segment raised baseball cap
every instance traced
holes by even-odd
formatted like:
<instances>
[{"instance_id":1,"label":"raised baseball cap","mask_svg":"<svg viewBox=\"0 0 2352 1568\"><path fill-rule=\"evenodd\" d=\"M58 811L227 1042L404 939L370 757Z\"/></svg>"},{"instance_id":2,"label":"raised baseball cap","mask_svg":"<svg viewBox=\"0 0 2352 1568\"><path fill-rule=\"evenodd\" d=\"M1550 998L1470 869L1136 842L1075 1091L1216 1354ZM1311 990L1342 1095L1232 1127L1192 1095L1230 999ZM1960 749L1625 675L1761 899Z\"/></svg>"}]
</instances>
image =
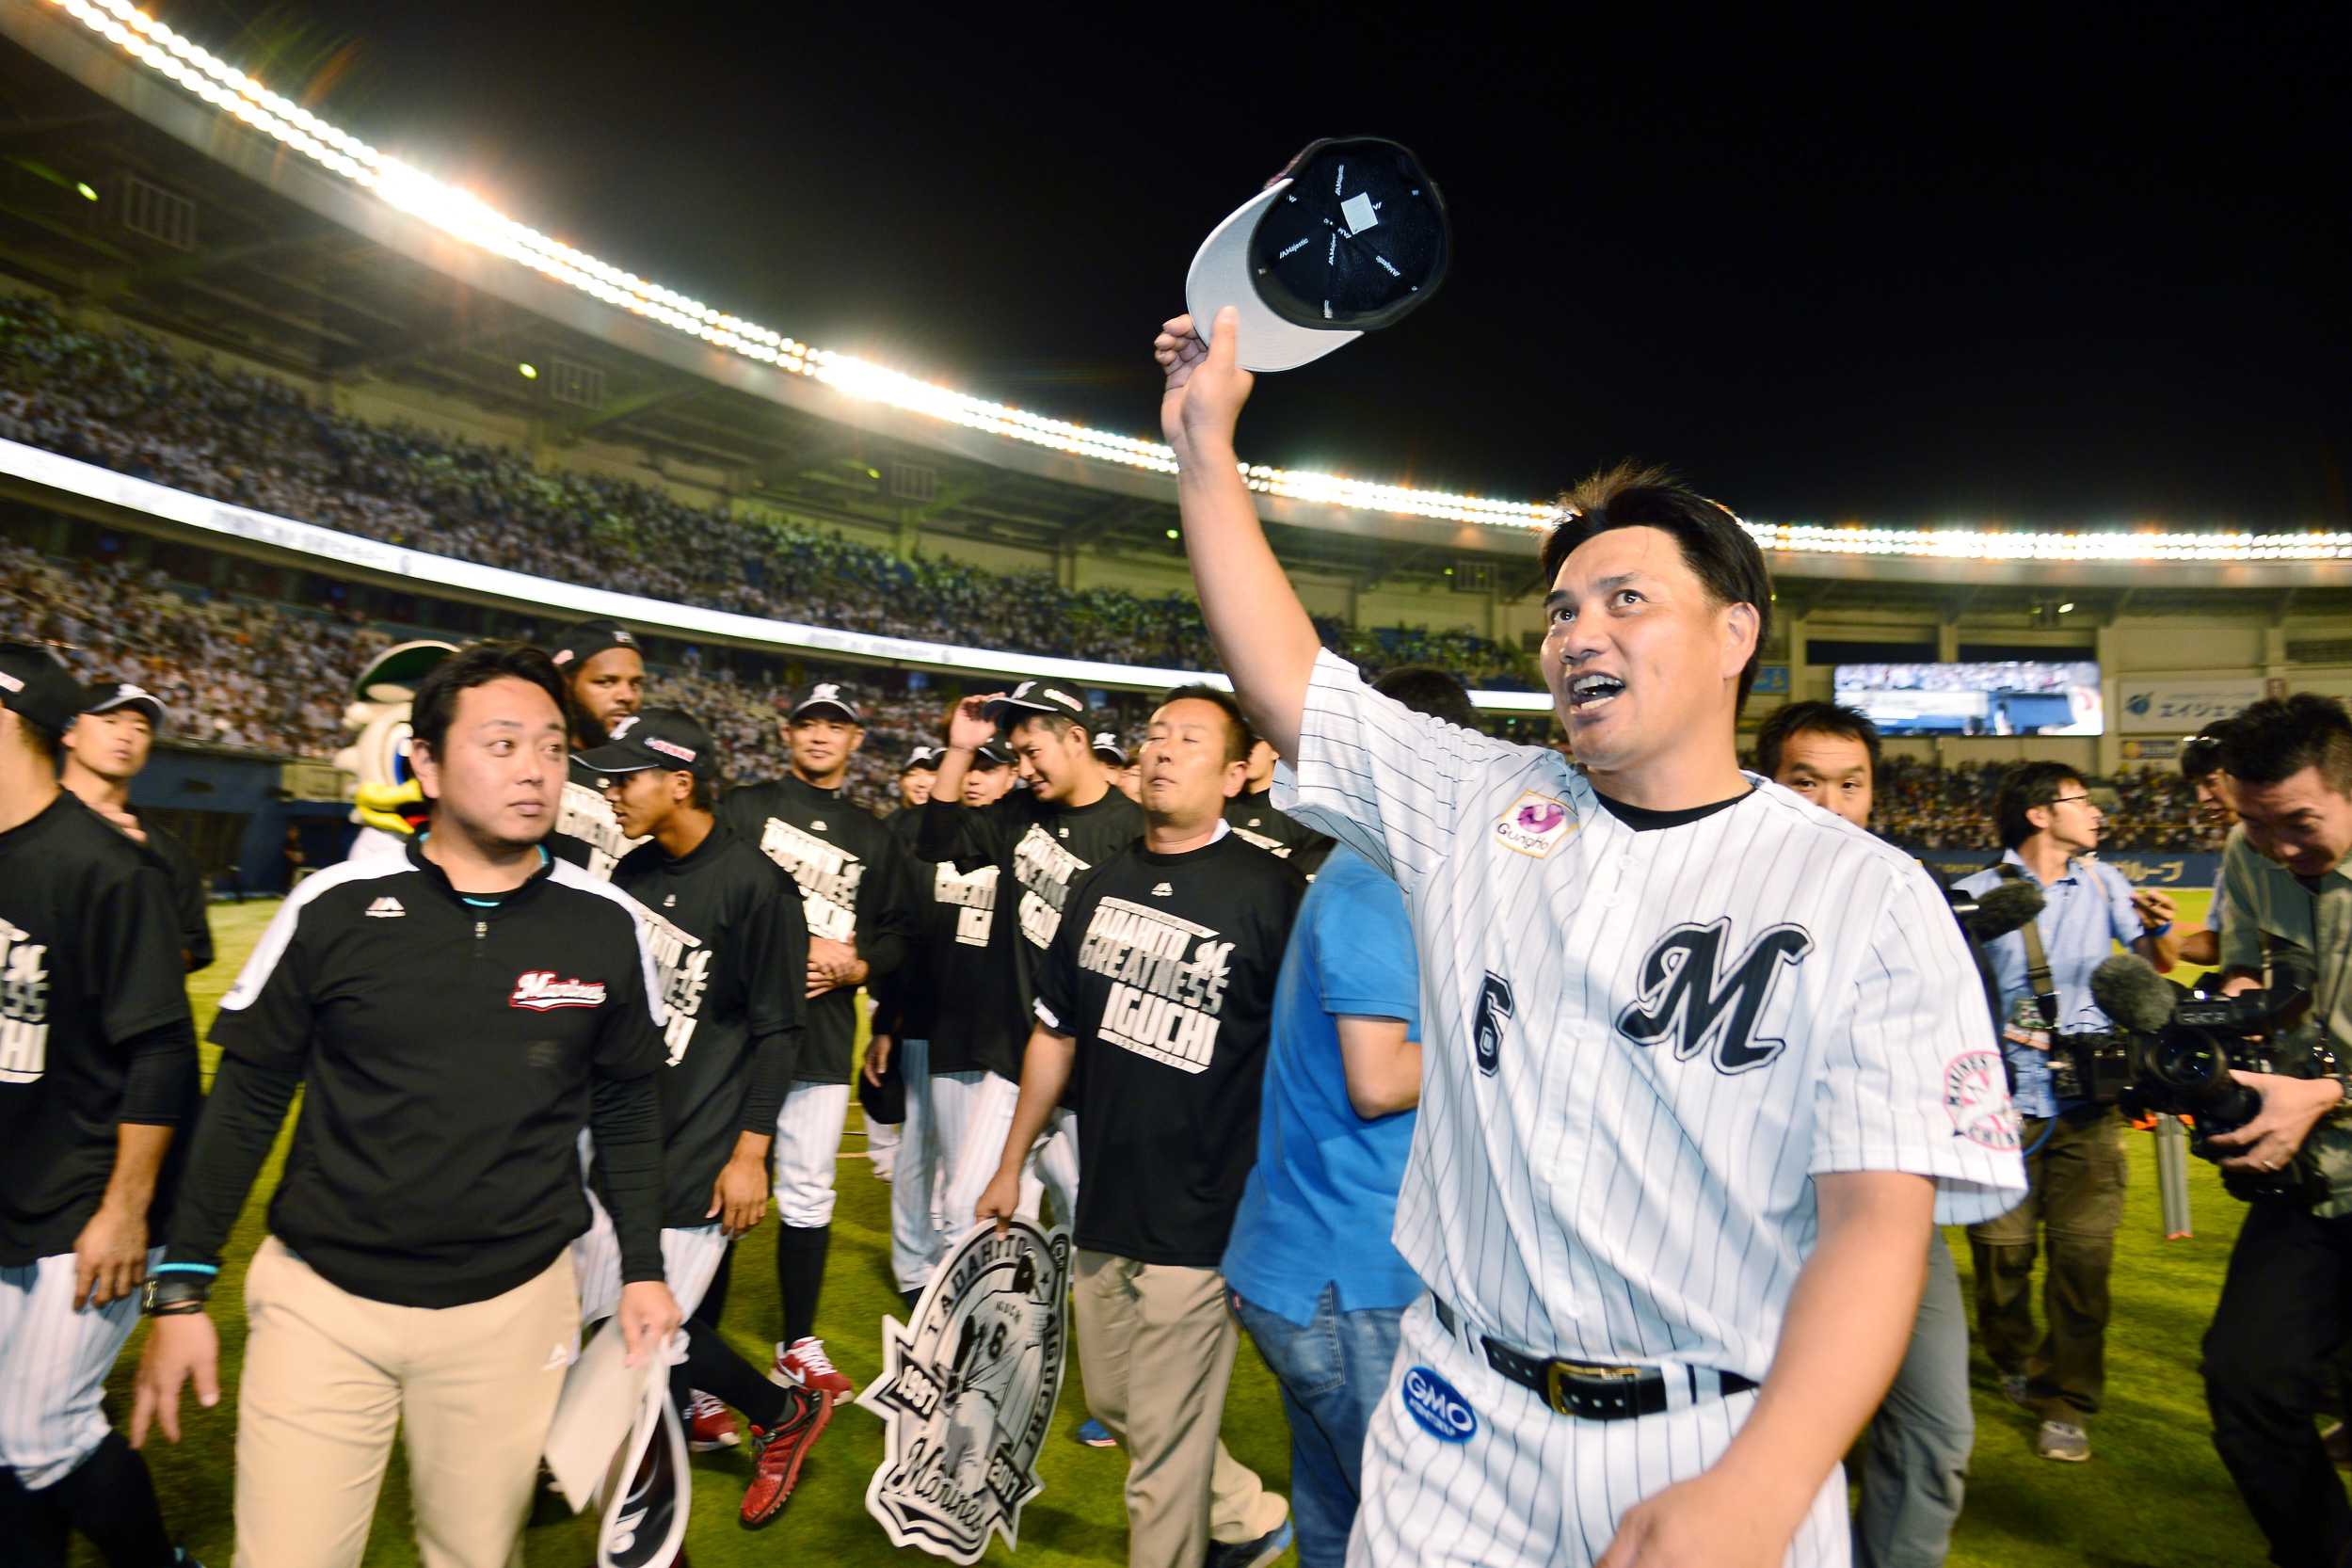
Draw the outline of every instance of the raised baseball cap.
<instances>
[{"instance_id":1,"label":"raised baseball cap","mask_svg":"<svg viewBox=\"0 0 2352 1568\"><path fill-rule=\"evenodd\" d=\"M610 618L593 618L575 624L561 634L550 655L552 662L568 674L578 665L613 648L638 648L639 643L635 635Z\"/></svg>"},{"instance_id":2,"label":"raised baseball cap","mask_svg":"<svg viewBox=\"0 0 2352 1568\"><path fill-rule=\"evenodd\" d=\"M54 738L60 737L83 710L85 689L52 650L33 643L0 642L0 704Z\"/></svg>"},{"instance_id":3,"label":"raised baseball cap","mask_svg":"<svg viewBox=\"0 0 2352 1568\"><path fill-rule=\"evenodd\" d=\"M795 720L827 710L837 712L853 724L863 728L864 714L847 687L839 682L822 681L809 685L789 710L788 719Z\"/></svg>"},{"instance_id":4,"label":"raised baseball cap","mask_svg":"<svg viewBox=\"0 0 2352 1568\"><path fill-rule=\"evenodd\" d=\"M1253 372L1282 371L1313 361L1363 333L1390 326L1432 296L1445 279L1450 253L1449 220L1439 190L1410 149L1380 137L1319 139L1302 151L1266 187L1223 220L1202 244L1187 274L1186 299L1196 329L1206 341L1217 312L1229 303L1239 310L1238 362Z\"/></svg>"},{"instance_id":5,"label":"raised baseball cap","mask_svg":"<svg viewBox=\"0 0 2352 1568\"><path fill-rule=\"evenodd\" d=\"M1114 766L1125 766L1127 760L1127 753L1115 730L1097 730L1092 736L1091 748L1096 757Z\"/></svg>"},{"instance_id":6,"label":"raised baseball cap","mask_svg":"<svg viewBox=\"0 0 2352 1568\"><path fill-rule=\"evenodd\" d=\"M1055 713L1085 725L1091 712L1081 697L1046 680L1024 680L1008 694L1000 694L983 704L983 716L1001 726L1016 723L1031 713Z\"/></svg>"},{"instance_id":7,"label":"raised baseball cap","mask_svg":"<svg viewBox=\"0 0 2352 1568\"><path fill-rule=\"evenodd\" d=\"M930 745L916 745L909 753L901 769L902 774L920 770L937 771L941 748Z\"/></svg>"},{"instance_id":8,"label":"raised baseball cap","mask_svg":"<svg viewBox=\"0 0 2352 1568\"><path fill-rule=\"evenodd\" d=\"M704 781L717 778L719 771L717 750L706 728L689 714L672 708L653 708L616 719L609 728L607 744L577 753L578 761L592 771L608 776L648 770L684 771Z\"/></svg>"},{"instance_id":9,"label":"raised baseball cap","mask_svg":"<svg viewBox=\"0 0 2352 1568\"><path fill-rule=\"evenodd\" d=\"M130 708L145 712L152 728L160 729L166 721L166 712L160 700L143 687L128 682L108 681L93 683L85 688L83 714L102 713Z\"/></svg>"}]
</instances>

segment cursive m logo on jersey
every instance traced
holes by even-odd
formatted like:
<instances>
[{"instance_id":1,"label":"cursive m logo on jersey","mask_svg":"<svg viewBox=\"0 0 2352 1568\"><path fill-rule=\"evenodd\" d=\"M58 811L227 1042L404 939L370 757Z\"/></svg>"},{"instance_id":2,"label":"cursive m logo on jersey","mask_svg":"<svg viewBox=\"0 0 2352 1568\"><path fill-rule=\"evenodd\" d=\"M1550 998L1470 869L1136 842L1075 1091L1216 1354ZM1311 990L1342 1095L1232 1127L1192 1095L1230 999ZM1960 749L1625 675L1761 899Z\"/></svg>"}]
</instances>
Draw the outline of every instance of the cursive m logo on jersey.
<instances>
[{"instance_id":1,"label":"cursive m logo on jersey","mask_svg":"<svg viewBox=\"0 0 2352 1568\"><path fill-rule=\"evenodd\" d=\"M1672 1037L1676 1058L1685 1061L1711 1049L1718 1071L1730 1075L1764 1066L1780 1053L1785 1042L1754 1035L1782 968L1800 962L1814 946L1808 934L1794 924L1773 925L1725 971L1718 966L1731 924L1726 917L1706 925L1687 924L1674 928L1652 949L1641 966L1641 996L1620 1015L1617 1029L1635 1042L1647 1046Z\"/></svg>"},{"instance_id":2,"label":"cursive m logo on jersey","mask_svg":"<svg viewBox=\"0 0 2352 1568\"><path fill-rule=\"evenodd\" d=\"M602 982L583 983L577 980L558 980L553 971L527 971L519 976L509 1001L510 1006L540 1011L570 1007L599 1007L606 1000L606 987Z\"/></svg>"}]
</instances>

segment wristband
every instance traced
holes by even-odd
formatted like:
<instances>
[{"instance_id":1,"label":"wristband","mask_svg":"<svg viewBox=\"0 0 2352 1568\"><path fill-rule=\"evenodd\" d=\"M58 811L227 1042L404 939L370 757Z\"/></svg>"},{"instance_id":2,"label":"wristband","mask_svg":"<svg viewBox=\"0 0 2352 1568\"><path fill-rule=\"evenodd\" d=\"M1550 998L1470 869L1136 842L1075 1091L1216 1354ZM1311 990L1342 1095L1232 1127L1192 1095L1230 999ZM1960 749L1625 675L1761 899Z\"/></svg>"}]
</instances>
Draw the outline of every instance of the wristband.
<instances>
[{"instance_id":1,"label":"wristband","mask_svg":"<svg viewBox=\"0 0 2352 1568\"><path fill-rule=\"evenodd\" d=\"M215 1276L214 1272L184 1268L151 1273L144 1286L141 1297L141 1312L150 1317L189 1315L203 1312Z\"/></svg>"},{"instance_id":2,"label":"wristband","mask_svg":"<svg viewBox=\"0 0 2352 1568\"><path fill-rule=\"evenodd\" d=\"M2173 920L2167 920L2159 925L2143 928L2143 936L2152 938L2162 937L2170 932L2174 924Z\"/></svg>"}]
</instances>

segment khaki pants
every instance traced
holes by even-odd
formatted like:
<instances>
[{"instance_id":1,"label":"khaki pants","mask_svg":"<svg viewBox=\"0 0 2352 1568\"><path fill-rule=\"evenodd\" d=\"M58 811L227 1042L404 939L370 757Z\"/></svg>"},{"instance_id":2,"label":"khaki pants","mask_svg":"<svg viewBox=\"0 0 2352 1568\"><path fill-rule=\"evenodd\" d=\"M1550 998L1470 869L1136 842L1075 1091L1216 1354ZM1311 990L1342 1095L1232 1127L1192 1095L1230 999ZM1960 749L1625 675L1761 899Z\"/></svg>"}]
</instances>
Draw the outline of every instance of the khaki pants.
<instances>
[{"instance_id":1,"label":"khaki pants","mask_svg":"<svg viewBox=\"0 0 2352 1568\"><path fill-rule=\"evenodd\" d=\"M2050 1418L2078 1423L2100 1411L2104 1394L2104 1331L2110 1314L2109 1280L2114 1237L2122 1217L2128 1171L2120 1115L2109 1110L2089 1117L2024 1120L2024 1145L2050 1135L2026 1160L2029 1193L2020 1206L1996 1220L1970 1226L1979 1328L1989 1357L2001 1373L2027 1375L2027 1400ZM2049 1255L2043 1286L2044 1331L2036 1340L2031 1305L2031 1284L2039 1235L2046 1235Z\"/></svg>"},{"instance_id":2,"label":"khaki pants","mask_svg":"<svg viewBox=\"0 0 2352 1568\"><path fill-rule=\"evenodd\" d=\"M1105 1425L1130 1457L1124 1496L1130 1529L1129 1568L1199 1568L1211 1542L1255 1541L1279 1528L1288 1512L1285 1499L1265 1491L1257 1476L1230 1457L1217 1435L1239 1335L1225 1305L1224 1279L1217 1270L1144 1264L1106 1253L1080 1250L1075 1256L1075 1333L1089 1413Z\"/></svg>"},{"instance_id":3,"label":"khaki pants","mask_svg":"<svg viewBox=\"0 0 2352 1568\"><path fill-rule=\"evenodd\" d=\"M395 1428L405 1428L419 1557L424 1568L503 1568L517 1551L541 1450L578 1337L578 1305L568 1251L536 1279L489 1300L437 1310L395 1306L355 1296L326 1281L272 1236L259 1249L247 1278L248 1349L237 1400L234 1568L354 1568L360 1562Z\"/></svg>"}]
</instances>

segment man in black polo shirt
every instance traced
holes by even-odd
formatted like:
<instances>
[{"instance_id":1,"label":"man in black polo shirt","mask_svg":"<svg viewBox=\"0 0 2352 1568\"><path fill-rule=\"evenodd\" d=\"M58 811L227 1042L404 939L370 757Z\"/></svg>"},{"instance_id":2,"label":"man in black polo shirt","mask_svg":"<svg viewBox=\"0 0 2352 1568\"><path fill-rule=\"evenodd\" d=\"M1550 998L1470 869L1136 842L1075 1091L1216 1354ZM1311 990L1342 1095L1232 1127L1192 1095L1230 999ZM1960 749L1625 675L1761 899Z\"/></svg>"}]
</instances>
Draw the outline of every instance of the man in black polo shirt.
<instances>
[{"instance_id":1,"label":"man in black polo shirt","mask_svg":"<svg viewBox=\"0 0 2352 1568\"><path fill-rule=\"evenodd\" d=\"M562 793L562 807L550 850L602 879L610 876L616 864L641 842L623 834L603 793L601 779L580 761L583 752L604 744L615 723L640 711L647 677L636 636L612 619L595 618L573 625L559 639L550 657L563 676L572 754Z\"/></svg>"},{"instance_id":2,"label":"man in black polo shirt","mask_svg":"<svg viewBox=\"0 0 2352 1568\"><path fill-rule=\"evenodd\" d=\"M906 919L898 887L900 855L897 841L882 822L840 791L865 731L856 700L838 682L819 682L804 692L789 712L783 729L792 759L786 777L729 791L721 803L721 816L742 836L793 875L801 889L809 936L807 974L808 1023L792 1084L779 1113L773 1153L779 1227L776 1258L785 1324L773 1376L789 1383L822 1388L838 1403L855 1395L854 1385L833 1367L813 1333L835 1204L835 1171L847 1111L856 1022L855 993L859 985L883 981L905 956Z\"/></svg>"},{"instance_id":3,"label":"man in black polo shirt","mask_svg":"<svg viewBox=\"0 0 2352 1568\"><path fill-rule=\"evenodd\" d=\"M1035 970L1060 925L1066 901L1085 874L1134 842L1144 833L1144 811L1113 784L1093 744L1089 712L1080 698L1053 680L1023 680L1012 692L965 698L950 715L949 743L917 844L920 857L952 862L966 873L984 865L998 865L1003 910L991 933L991 956L1010 978L1004 1029L1017 1041L1032 1028ZM1035 1151L1035 1173L1053 1191L1055 1216L1064 1224L1074 1210L1079 1165L1079 1118L1065 1106L1052 1118L1052 1135ZM1026 790L1011 791L984 809L963 806L960 790L978 748L993 743L1011 755ZM967 1140L984 1148L1000 1144L1018 1094L1012 1080L1000 1080L974 1105ZM942 1210L956 1224L979 1190L952 1174ZM984 1157L971 1175L984 1183L990 1171ZM1027 1215L1035 1217L1037 1189L1032 1184Z\"/></svg>"},{"instance_id":4,"label":"man in black polo shirt","mask_svg":"<svg viewBox=\"0 0 2352 1568\"><path fill-rule=\"evenodd\" d=\"M615 721L609 743L577 759L600 775L621 831L641 842L615 870L612 884L638 901L649 930L667 1021L667 1070L663 1079L664 1270L673 1296L687 1318L687 1359L671 1370L672 1392L700 1448L731 1446L737 1434L712 1395L744 1411L753 1424L754 1475L740 1513L745 1526L764 1525L783 1507L803 1458L830 1417L831 1401L819 1393L775 1385L728 1347L713 1325L694 1317L729 1241L759 1224L767 1204L767 1155L801 1032L808 937L796 884L714 817L717 749L703 725L676 709L653 708ZM586 1320L608 1313L621 1288L620 1256L608 1212L599 1201L591 1231L575 1245Z\"/></svg>"},{"instance_id":5,"label":"man in black polo shirt","mask_svg":"<svg viewBox=\"0 0 2352 1568\"><path fill-rule=\"evenodd\" d=\"M1196 685L1173 691L1152 716L1142 755L1143 840L1108 859L1072 896L1039 974L1017 1107L995 1177L975 1207L979 1219L1013 1217L1029 1152L1075 1073L1084 1134L1076 1224L1075 1332L1089 1410L1128 1452L1129 1568L1268 1563L1289 1544L1287 1505L1224 1452L1217 1432L1237 1341L1220 1266L1256 1147L1258 1104L1277 976L1305 882L1299 871L1245 840L1223 819L1223 806L1245 782L1248 730L1229 694Z\"/></svg>"},{"instance_id":6,"label":"man in black polo shirt","mask_svg":"<svg viewBox=\"0 0 2352 1568\"><path fill-rule=\"evenodd\" d=\"M162 1568L176 1561L143 1460L111 1428L102 1405L104 1380L136 1320L138 1288L152 1262L151 1240L168 1216L168 1150L195 1108L196 1048L166 876L153 858L56 782L59 742L84 701L82 690L45 649L0 644L0 1559L35 1568L63 1568L70 1528L79 1528L117 1568Z\"/></svg>"},{"instance_id":7,"label":"man in black polo shirt","mask_svg":"<svg viewBox=\"0 0 2352 1568\"><path fill-rule=\"evenodd\" d=\"M1243 790L1225 805L1224 817L1242 837L1282 858L1291 859L1306 876L1313 877L1336 842L1274 808L1270 792L1277 756L1272 744L1252 733L1247 776ZM1435 674L1432 666L1399 666L1404 670L1431 669Z\"/></svg>"},{"instance_id":8,"label":"man in black polo shirt","mask_svg":"<svg viewBox=\"0 0 2352 1568\"><path fill-rule=\"evenodd\" d=\"M166 714L160 701L136 683L107 681L86 687L82 712L63 737L64 760L59 781L94 811L154 854L168 873L187 971L202 970L215 960L209 924L209 881L186 844L160 824L141 817L129 802L130 784L149 760L154 736L161 730Z\"/></svg>"},{"instance_id":9,"label":"man in black polo shirt","mask_svg":"<svg viewBox=\"0 0 2352 1568\"><path fill-rule=\"evenodd\" d=\"M303 1110L244 1294L249 1332L239 1395L235 1508L239 1562L256 1568L356 1560L396 1427L407 1443L421 1556L449 1568L503 1568L514 1548L580 1321L569 1242L589 1226L576 1142L590 1128L622 1258L617 1317L633 1364L666 1352L680 1316L663 1280L659 1069L667 1056L652 952L628 895L544 853L568 760L561 678L539 650L492 642L454 653L424 680L413 701L411 757L432 811L427 831L394 863L346 863L316 872L287 899L226 998L212 1033L223 1054L172 1222L133 1416L135 1440L156 1416L176 1440L180 1385L193 1374L202 1403L217 1400L217 1340L203 1303L228 1235L298 1087Z\"/></svg>"}]
</instances>

